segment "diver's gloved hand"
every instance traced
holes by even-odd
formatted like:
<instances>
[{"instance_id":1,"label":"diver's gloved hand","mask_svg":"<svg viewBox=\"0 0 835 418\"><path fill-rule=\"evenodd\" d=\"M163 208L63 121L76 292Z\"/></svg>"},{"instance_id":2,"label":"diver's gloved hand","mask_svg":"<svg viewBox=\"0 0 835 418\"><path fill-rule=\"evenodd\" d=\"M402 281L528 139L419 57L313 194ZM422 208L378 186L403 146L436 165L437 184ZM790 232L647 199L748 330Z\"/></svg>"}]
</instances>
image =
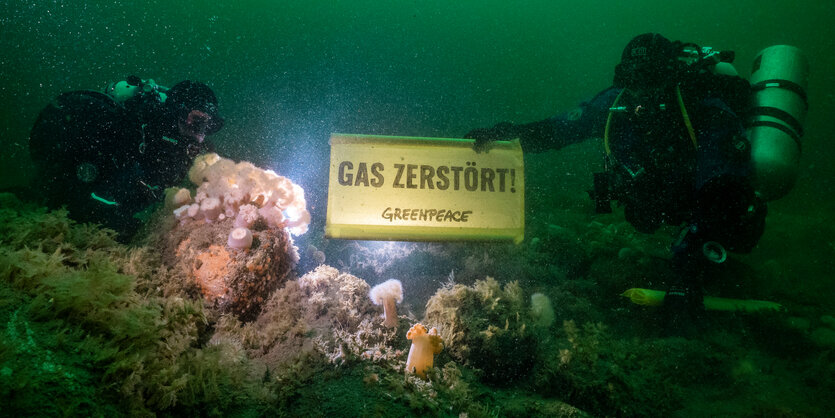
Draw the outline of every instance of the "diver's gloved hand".
<instances>
[{"instance_id":1,"label":"diver's gloved hand","mask_svg":"<svg viewBox=\"0 0 835 418\"><path fill-rule=\"evenodd\" d=\"M699 289L693 286L677 285L672 285L665 294L664 303L665 308L675 310L685 310L697 313L704 311L703 292Z\"/></svg>"},{"instance_id":2,"label":"diver's gloved hand","mask_svg":"<svg viewBox=\"0 0 835 418\"><path fill-rule=\"evenodd\" d=\"M490 128L480 128L472 130L465 135L464 138L469 139L474 139L475 141L473 148L476 152L488 152L492 146L492 142L499 140L505 140L510 139L513 135L513 124L506 122L501 122Z\"/></svg>"},{"instance_id":3,"label":"diver's gloved hand","mask_svg":"<svg viewBox=\"0 0 835 418\"><path fill-rule=\"evenodd\" d=\"M663 308L664 320L664 333L670 336L682 336L691 335L699 330L703 322L705 311L702 291L699 287L678 284L670 286L667 291L664 300Z\"/></svg>"},{"instance_id":4,"label":"diver's gloved hand","mask_svg":"<svg viewBox=\"0 0 835 418\"><path fill-rule=\"evenodd\" d=\"M757 194L747 178L736 176L724 175L709 180L696 192L696 206L694 210L694 217L699 226L698 234L706 240L719 242L729 251L741 253L748 253L754 248L764 232L767 207L765 203Z\"/></svg>"}]
</instances>

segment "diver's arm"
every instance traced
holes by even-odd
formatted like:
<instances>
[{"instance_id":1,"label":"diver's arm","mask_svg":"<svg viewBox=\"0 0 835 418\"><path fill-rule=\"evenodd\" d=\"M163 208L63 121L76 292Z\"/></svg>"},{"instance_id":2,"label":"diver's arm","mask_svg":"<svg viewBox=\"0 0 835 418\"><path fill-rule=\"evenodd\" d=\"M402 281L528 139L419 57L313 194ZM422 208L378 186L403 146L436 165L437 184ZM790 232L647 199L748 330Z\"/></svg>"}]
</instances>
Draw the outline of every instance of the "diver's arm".
<instances>
[{"instance_id":1,"label":"diver's arm","mask_svg":"<svg viewBox=\"0 0 835 418\"><path fill-rule=\"evenodd\" d=\"M490 128L482 129L475 129L466 134L465 138L476 140L475 147L477 151L489 149L489 143L496 141L519 139L525 152L540 152L550 149L559 149L568 144L566 139L558 134L565 131L558 129L562 121L558 116L540 121L524 124L515 124L508 122L501 122Z\"/></svg>"},{"instance_id":2,"label":"diver's arm","mask_svg":"<svg viewBox=\"0 0 835 418\"><path fill-rule=\"evenodd\" d=\"M580 142L588 138L602 135L605 124L605 119L610 105L617 93L616 89L607 89L596 96L590 101L582 103L577 109L540 121L524 124L515 124L508 122L502 122L490 128L472 130L464 137L476 140L475 148L478 150L488 148L487 143L498 140L510 140L518 138L525 152L539 153L548 150L559 149L572 144Z\"/></svg>"}]
</instances>

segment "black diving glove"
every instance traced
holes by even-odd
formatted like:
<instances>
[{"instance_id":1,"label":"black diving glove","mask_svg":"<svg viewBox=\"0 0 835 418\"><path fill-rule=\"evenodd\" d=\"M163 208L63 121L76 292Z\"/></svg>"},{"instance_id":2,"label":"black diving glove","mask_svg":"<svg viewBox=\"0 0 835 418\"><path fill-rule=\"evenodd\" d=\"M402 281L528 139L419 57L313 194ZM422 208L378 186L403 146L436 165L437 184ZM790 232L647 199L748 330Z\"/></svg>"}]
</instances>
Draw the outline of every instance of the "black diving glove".
<instances>
[{"instance_id":1,"label":"black diving glove","mask_svg":"<svg viewBox=\"0 0 835 418\"><path fill-rule=\"evenodd\" d=\"M492 146L492 142L500 140L506 140L513 139L515 132L513 123L507 122L501 122L490 128L480 128L472 130L465 135L464 138L469 139L474 139L475 141L473 148L476 152L488 152Z\"/></svg>"},{"instance_id":2,"label":"black diving glove","mask_svg":"<svg viewBox=\"0 0 835 418\"><path fill-rule=\"evenodd\" d=\"M664 306L667 311L671 313L686 313L692 316L700 316L704 310L703 293L701 289L696 286L679 285L671 285L666 293L664 300Z\"/></svg>"},{"instance_id":3,"label":"black diving glove","mask_svg":"<svg viewBox=\"0 0 835 418\"><path fill-rule=\"evenodd\" d=\"M677 285L672 285L668 289L664 298L664 303L662 308L663 320L663 331L665 335L682 337L695 335L704 327L705 311L703 299L703 292L700 287L695 286Z\"/></svg>"},{"instance_id":4,"label":"black diving glove","mask_svg":"<svg viewBox=\"0 0 835 418\"><path fill-rule=\"evenodd\" d=\"M664 316L664 323L665 333L671 336L684 336L697 331L705 315L703 289L702 285L706 271L713 263L707 260L703 254L703 243L692 230L688 228L673 247L672 272L674 276L664 298L662 312Z\"/></svg>"},{"instance_id":5,"label":"black diving glove","mask_svg":"<svg viewBox=\"0 0 835 418\"><path fill-rule=\"evenodd\" d=\"M741 253L749 253L757 244L764 231L767 207L764 201L757 196L752 185L743 177L726 175L711 179L697 191L694 218L699 227L698 234L708 240L719 242L730 251Z\"/></svg>"}]
</instances>

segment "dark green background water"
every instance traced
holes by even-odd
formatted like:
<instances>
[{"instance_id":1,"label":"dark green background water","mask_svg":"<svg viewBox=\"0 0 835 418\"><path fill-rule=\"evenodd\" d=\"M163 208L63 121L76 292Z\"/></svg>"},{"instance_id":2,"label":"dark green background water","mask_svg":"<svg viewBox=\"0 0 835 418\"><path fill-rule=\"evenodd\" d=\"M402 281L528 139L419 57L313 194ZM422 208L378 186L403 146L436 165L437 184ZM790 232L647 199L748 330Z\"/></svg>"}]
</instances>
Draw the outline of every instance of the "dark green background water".
<instances>
[{"instance_id":1,"label":"dark green background water","mask_svg":"<svg viewBox=\"0 0 835 418\"><path fill-rule=\"evenodd\" d=\"M771 205L769 227L757 258L804 250L804 259L786 274L800 281L819 274L824 278L835 254L830 213L834 212L833 183L835 84L835 5L828 1L571 1L370 1L366 0L246 1L124 1L1 1L0 9L0 187L26 184L32 172L27 152L27 134L41 108L63 90L99 88L133 74L170 86L183 79L203 80L215 89L228 124L215 138L221 155L274 169L306 186L315 219L323 219L329 133L334 132L452 137L505 120L523 122L541 119L571 107L609 85L623 46L634 35L655 30L668 37L736 51L738 71L747 76L753 56L764 47L781 43L796 45L807 53L812 70L809 88L810 106L799 181L791 196ZM529 159L560 158L559 152Z\"/></svg>"}]
</instances>

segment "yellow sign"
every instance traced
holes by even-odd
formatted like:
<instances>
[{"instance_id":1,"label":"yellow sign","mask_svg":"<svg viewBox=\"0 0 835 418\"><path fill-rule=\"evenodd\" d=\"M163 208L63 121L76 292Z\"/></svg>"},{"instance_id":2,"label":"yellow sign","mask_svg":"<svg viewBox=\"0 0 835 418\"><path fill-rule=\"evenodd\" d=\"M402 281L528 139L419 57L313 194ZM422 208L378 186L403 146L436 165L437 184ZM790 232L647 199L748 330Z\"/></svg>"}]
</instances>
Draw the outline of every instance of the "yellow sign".
<instances>
[{"instance_id":1,"label":"yellow sign","mask_svg":"<svg viewBox=\"0 0 835 418\"><path fill-rule=\"evenodd\" d=\"M522 150L518 141L493 143L489 153L475 153L472 140L337 134L332 134L326 232L327 237L345 239L442 241L447 240L511 240L517 243L522 241L524 234L524 166Z\"/></svg>"}]
</instances>

